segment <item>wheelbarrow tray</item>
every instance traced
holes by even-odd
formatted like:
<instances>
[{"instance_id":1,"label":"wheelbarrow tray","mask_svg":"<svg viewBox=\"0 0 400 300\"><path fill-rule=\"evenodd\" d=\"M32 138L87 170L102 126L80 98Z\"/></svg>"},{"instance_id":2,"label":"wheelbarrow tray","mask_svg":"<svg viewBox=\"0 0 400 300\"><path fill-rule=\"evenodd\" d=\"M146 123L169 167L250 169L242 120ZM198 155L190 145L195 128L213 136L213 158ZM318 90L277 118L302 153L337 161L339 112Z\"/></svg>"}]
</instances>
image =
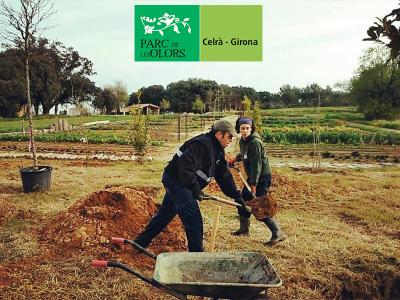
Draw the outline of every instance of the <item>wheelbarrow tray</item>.
<instances>
[{"instance_id":1,"label":"wheelbarrow tray","mask_svg":"<svg viewBox=\"0 0 400 300\"><path fill-rule=\"evenodd\" d=\"M265 255L255 252L230 252L208 253L203 252L199 253L189 252L174 252L170 253L162 253L157 256L153 278L157 281L183 294L207 297L237 299L249 299L272 287L278 287L282 285L282 281L278 274Z\"/></svg>"}]
</instances>

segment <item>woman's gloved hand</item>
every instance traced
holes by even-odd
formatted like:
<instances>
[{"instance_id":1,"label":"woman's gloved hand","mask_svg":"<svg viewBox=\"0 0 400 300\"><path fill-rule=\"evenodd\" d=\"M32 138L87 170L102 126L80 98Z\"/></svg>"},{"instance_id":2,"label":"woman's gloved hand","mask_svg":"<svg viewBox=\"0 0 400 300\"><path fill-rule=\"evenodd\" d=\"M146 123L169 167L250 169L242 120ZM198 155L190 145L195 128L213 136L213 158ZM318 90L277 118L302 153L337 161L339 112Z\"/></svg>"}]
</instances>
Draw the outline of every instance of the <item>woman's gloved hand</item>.
<instances>
[{"instance_id":1,"label":"woman's gloved hand","mask_svg":"<svg viewBox=\"0 0 400 300\"><path fill-rule=\"evenodd\" d=\"M256 185L251 185L250 187L251 189L251 191L255 196L256 192Z\"/></svg>"},{"instance_id":2,"label":"woman's gloved hand","mask_svg":"<svg viewBox=\"0 0 400 300\"><path fill-rule=\"evenodd\" d=\"M234 165L236 162L236 158L231 158L233 159L230 159L226 162L228 162L228 166L231 168L235 166Z\"/></svg>"}]
</instances>

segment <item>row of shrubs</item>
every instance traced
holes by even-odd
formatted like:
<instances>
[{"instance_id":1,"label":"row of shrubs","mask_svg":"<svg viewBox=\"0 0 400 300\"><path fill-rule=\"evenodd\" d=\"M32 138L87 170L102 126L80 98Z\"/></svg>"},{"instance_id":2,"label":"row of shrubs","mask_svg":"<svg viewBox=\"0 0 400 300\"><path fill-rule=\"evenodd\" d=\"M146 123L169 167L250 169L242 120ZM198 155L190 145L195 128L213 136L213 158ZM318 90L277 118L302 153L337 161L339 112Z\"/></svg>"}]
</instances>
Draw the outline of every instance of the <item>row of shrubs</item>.
<instances>
[{"instance_id":1,"label":"row of shrubs","mask_svg":"<svg viewBox=\"0 0 400 300\"><path fill-rule=\"evenodd\" d=\"M357 145L361 144L394 145L400 145L400 134L389 132L368 132L349 130L333 131L335 130L322 130L320 133L320 142L327 144L350 144ZM295 129L282 131L278 130L271 130L267 129L263 131L263 140L268 143L297 144L304 144L313 143L314 137L311 129L301 128L302 129L296 128Z\"/></svg>"}]
</instances>

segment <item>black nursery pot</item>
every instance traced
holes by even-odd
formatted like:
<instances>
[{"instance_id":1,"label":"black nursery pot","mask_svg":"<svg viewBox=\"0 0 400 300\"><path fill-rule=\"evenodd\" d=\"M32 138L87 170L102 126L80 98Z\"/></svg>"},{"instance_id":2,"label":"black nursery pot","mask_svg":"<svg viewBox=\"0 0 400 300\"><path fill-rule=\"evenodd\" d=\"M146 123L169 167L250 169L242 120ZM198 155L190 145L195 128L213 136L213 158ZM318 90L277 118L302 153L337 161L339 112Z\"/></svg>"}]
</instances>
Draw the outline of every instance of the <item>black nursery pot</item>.
<instances>
[{"instance_id":1,"label":"black nursery pot","mask_svg":"<svg viewBox=\"0 0 400 300\"><path fill-rule=\"evenodd\" d=\"M54 167L48 166L37 166L37 170L33 167L21 168L20 171L23 187L24 192L40 191L44 191L50 189L51 176L51 172Z\"/></svg>"}]
</instances>

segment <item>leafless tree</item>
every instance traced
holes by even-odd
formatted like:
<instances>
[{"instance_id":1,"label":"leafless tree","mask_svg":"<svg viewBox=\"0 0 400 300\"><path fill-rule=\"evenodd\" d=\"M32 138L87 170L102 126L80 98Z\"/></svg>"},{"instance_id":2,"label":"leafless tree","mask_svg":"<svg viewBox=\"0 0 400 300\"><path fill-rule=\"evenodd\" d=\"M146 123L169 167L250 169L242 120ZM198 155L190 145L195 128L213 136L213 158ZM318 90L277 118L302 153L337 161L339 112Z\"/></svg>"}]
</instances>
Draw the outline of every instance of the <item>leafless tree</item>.
<instances>
[{"instance_id":1,"label":"leafless tree","mask_svg":"<svg viewBox=\"0 0 400 300\"><path fill-rule=\"evenodd\" d=\"M35 39L39 38L44 31L50 27L44 26L45 21L56 12L53 3L48 0L19 0L19 4L15 5L8 4L1 0L0 9L0 24L2 25L1 36L7 42L9 47L15 47L21 51L24 57L25 65L26 94L27 100L27 110L29 118L30 146L32 154L34 167L37 168L37 162L34 139L32 116L32 108L30 90L29 65L29 61Z\"/></svg>"}]
</instances>

